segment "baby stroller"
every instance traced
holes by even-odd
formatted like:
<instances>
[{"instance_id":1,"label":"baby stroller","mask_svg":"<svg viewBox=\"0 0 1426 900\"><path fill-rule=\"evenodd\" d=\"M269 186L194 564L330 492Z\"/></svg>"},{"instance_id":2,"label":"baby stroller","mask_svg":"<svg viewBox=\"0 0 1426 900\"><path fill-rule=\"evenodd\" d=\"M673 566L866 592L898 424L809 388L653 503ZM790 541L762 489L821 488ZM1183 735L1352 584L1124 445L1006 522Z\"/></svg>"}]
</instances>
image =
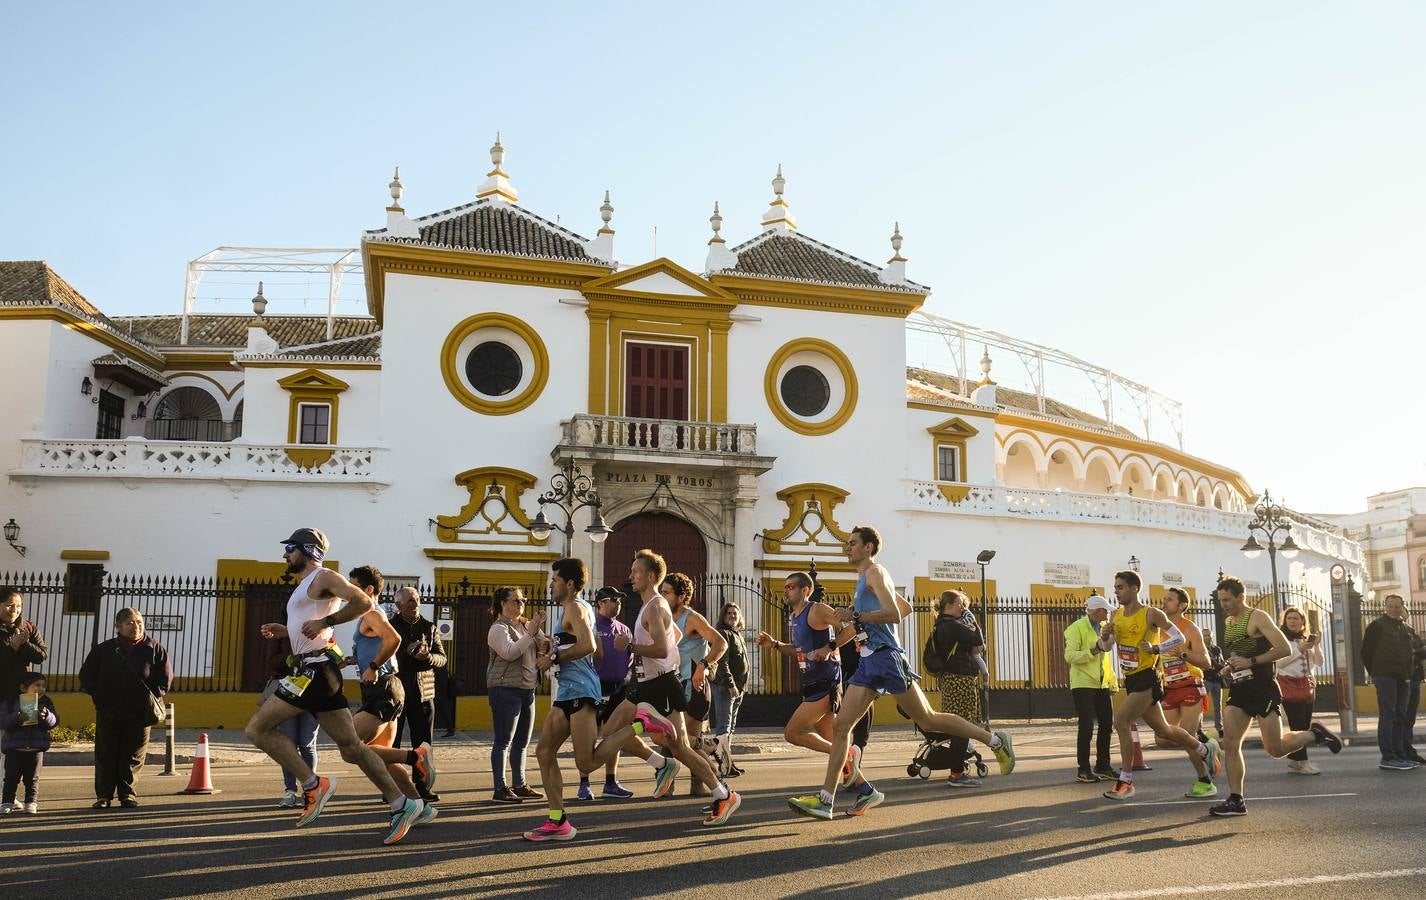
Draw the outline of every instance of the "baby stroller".
<instances>
[{"instance_id":1,"label":"baby stroller","mask_svg":"<svg viewBox=\"0 0 1426 900\"><path fill-rule=\"evenodd\" d=\"M922 736L922 742L907 767L908 776L929 779L933 771L948 771L952 764L951 736L942 733L922 731L918 726L913 726L918 734ZM988 773L988 769L979 752L969 751L965 761L967 771L974 769L975 777L984 779Z\"/></svg>"}]
</instances>

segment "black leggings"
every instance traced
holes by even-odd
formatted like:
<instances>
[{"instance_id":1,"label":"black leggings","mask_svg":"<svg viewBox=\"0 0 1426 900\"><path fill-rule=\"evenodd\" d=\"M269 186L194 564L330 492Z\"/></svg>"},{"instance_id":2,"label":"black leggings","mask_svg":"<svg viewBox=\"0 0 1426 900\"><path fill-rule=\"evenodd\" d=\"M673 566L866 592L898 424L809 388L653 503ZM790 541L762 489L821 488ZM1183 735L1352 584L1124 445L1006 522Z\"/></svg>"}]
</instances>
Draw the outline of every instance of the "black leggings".
<instances>
[{"instance_id":1,"label":"black leggings","mask_svg":"<svg viewBox=\"0 0 1426 900\"><path fill-rule=\"evenodd\" d=\"M1098 738L1096 746L1096 769L1110 769L1110 751L1113 714L1110 689L1074 688L1072 694L1078 717L1077 761L1080 771L1088 771L1090 767L1090 745L1097 723L1098 729Z\"/></svg>"},{"instance_id":2,"label":"black leggings","mask_svg":"<svg viewBox=\"0 0 1426 900\"><path fill-rule=\"evenodd\" d=\"M1285 713L1289 728L1294 731L1300 731L1307 730L1310 725L1313 703L1292 703L1285 701L1281 704ZM1288 755L1288 759L1296 761L1308 761L1308 754L1306 748L1302 748Z\"/></svg>"},{"instance_id":3,"label":"black leggings","mask_svg":"<svg viewBox=\"0 0 1426 900\"><path fill-rule=\"evenodd\" d=\"M25 802L37 802L38 798L37 785L43 765L43 752L34 751L13 750L4 752L3 802L11 803L15 801L19 784L23 781L25 788Z\"/></svg>"}]
</instances>

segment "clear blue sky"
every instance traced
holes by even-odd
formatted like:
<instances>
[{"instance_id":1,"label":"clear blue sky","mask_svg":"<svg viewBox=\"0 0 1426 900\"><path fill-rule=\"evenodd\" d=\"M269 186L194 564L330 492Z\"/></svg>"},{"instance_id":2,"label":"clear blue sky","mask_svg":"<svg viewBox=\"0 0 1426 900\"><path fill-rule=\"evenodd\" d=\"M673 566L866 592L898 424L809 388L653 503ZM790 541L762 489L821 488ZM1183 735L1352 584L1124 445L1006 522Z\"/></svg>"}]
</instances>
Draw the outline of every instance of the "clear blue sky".
<instances>
[{"instance_id":1,"label":"clear blue sky","mask_svg":"<svg viewBox=\"0 0 1426 900\"><path fill-rule=\"evenodd\" d=\"M7 92L0 258L43 258L111 315L179 311L185 261L218 245L356 246L361 229L381 226L391 165L400 163L413 216L472 200L494 131L502 130L521 204L589 235L604 188L613 191L618 257L633 264L649 258L657 225L660 254L701 269L712 200L721 201L731 242L754 235L775 163L784 163L790 203L805 233L877 262L886 259L891 222L901 221L910 276L936 288L928 310L1069 350L1185 402L1188 450L1233 467L1305 510L1352 511L1372 492L1426 482L1426 432L1419 413L1426 225L1426 5L1403 2L1297 3L839 3L595 4L26 4L9 9L0 42ZM1008 359L995 372L1012 383Z\"/></svg>"}]
</instances>

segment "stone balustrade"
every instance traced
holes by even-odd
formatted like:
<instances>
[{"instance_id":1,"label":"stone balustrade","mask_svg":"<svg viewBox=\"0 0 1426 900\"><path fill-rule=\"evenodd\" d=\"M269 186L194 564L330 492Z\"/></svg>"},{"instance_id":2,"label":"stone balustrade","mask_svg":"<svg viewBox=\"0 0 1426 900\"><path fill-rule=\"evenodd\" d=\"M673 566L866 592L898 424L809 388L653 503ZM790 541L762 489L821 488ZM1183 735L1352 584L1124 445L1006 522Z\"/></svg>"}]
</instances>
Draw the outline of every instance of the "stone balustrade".
<instances>
[{"instance_id":1,"label":"stone balustrade","mask_svg":"<svg viewBox=\"0 0 1426 900\"><path fill-rule=\"evenodd\" d=\"M615 450L642 450L664 454L698 456L715 455L756 456L756 425L594 415L577 415L562 423L562 445L575 448L593 448Z\"/></svg>"},{"instance_id":2,"label":"stone balustrade","mask_svg":"<svg viewBox=\"0 0 1426 900\"><path fill-rule=\"evenodd\" d=\"M223 442L160 441L130 438L115 440L62 440L26 439L21 441L21 466L10 474L15 477L98 477L238 481L284 481L358 483L385 483L376 473L383 449L369 448L303 446L302 451L330 451L330 457L306 467L291 459L286 446Z\"/></svg>"}]
</instances>

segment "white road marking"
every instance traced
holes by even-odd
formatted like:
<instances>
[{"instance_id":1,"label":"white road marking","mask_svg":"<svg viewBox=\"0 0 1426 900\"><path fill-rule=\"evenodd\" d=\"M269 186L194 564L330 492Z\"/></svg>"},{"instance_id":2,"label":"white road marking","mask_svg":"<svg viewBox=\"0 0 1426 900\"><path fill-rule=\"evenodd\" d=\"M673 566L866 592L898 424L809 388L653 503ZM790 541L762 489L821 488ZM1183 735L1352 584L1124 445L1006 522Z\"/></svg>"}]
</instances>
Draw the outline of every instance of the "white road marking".
<instances>
[{"instance_id":1,"label":"white road marking","mask_svg":"<svg viewBox=\"0 0 1426 900\"><path fill-rule=\"evenodd\" d=\"M1002 823L991 826L993 828L1002 828L1050 820L1055 817L1040 817L1024 819L1006 823Z\"/></svg>"},{"instance_id":2,"label":"white road marking","mask_svg":"<svg viewBox=\"0 0 1426 900\"><path fill-rule=\"evenodd\" d=\"M1044 898L1037 900L1140 900L1144 898L1199 895L1213 893L1268 888L1284 888L1346 882L1408 878L1426 876L1426 867L1297 877L1252 882L1186 885L1161 888Z\"/></svg>"},{"instance_id":3,"label":"white road marking","mask_svg":"<svg viewBox=\"0 0 1426 900\"><path fill-rule=\"evenodd\" d=\"M1355 792L1339 793L1301 794L1261 797L1245 797L1246 802L1257 802L1279 800L1295 800L1315 798L1328 798L1358 796ZM1187 799L1160 801L1150 801L1126 804L1132 806L1165 805L1207 805L1208 801L1216 798L1204 798L1200 799Z\"/></svg>"}]
</instances>

